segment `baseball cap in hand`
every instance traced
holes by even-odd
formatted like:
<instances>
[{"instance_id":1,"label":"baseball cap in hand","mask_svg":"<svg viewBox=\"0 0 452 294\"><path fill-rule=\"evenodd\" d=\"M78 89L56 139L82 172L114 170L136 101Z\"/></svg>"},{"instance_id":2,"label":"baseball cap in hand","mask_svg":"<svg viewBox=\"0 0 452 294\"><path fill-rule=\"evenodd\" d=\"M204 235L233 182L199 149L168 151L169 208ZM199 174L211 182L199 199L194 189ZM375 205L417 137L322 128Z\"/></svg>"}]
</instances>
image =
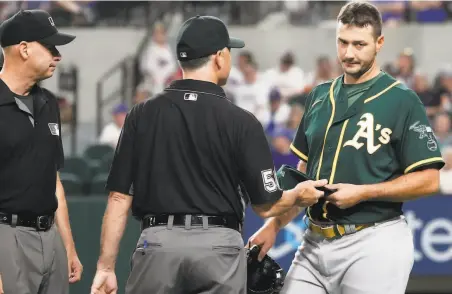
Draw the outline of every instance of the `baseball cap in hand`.
<instances>
[{"instance_id":1,"label":"baseball cap in hand","mask_svg":"<svg viewBox=\"0 0 452 294\"><path fill-rule=\"evenodd\" d=\"M67 44L74 40L75 36L58 32L52 17L51 17L49 13L43 10L21 10L3 22L0 26L0 46L5 47L18 44L23 41L30 42L36 41L43 44L54 46L58 46Z\"/></svg>"},{"instance_id":2,"label":"baseball cap in hand","mask_svg":"<svg viewBox=\"0 0 452 294\"><path fill-rule=\"evenodd\" d=\"M178 60L183 61L201 58L213 54L226 47L231 48L242 48L246 45L242 40L235 38L230 38L228 30L225 24L218 18L211 16L197 16L187 20L182 26L177 37L177 54Z\"/></svg>"}]
</instances>

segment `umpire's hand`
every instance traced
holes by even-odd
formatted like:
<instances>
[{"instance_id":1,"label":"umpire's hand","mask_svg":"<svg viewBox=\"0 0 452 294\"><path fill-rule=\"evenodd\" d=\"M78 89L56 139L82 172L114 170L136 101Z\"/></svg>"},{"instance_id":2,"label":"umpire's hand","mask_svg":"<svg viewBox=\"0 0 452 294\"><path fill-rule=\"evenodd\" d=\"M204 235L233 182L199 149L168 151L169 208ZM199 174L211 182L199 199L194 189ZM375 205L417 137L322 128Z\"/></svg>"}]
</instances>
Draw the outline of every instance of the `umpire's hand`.
<instances>
[{"instance_id":1,"label":"umpire's hand","mask_svg":"<svg viewBox=\"0 0 452 294\"><path fill-rule=\"evenodd\" d=\"M248 242L245 248L250 248L254 245L257 245L261 247L258 257L258 261L262 261L262 260L268 252L273 246L276 240L277 235L279 231L279 227L278 227L276 222L272 221L268 221L255 233L250 237Z\"/></svg>"},{"instance_id":2,"label":"umpire's hand","mask_svg":"<svg viewBox=\"0 0 452 294\"><path fill-rule=\"evenodd\" d=\"M0 294L4 294L2 281L1 274L0 277Z\"/></svg>"},{"instance_id":3,"label":"umpire's hand","mask_svg":"<svg viewBox=\"0 0 452 294\"><path fill-rule=\"evenodd\" d=\"M82 273L83 271L83 267L76 253L68 253L67 258L68 256L68 263L69 283L71 284L75 283L81 280Z\"/></svg>"},{"instance_id":4,"label":"umpire's hand","mask_svg":"<svg viewBox=\"0 0 452 294\"><path fill-rule=\"evenodd\" d=\"M114 271L106 270L100 270L98 269L94 278L93 283L91 289L91 294L117 294L118 287L117 284L117 279L115 274Z\"/></svg>"},{"instance_id":5,"label":"umpire's hand","mask_svg":"<svg viewBox=\"0 0 452 294\"><path fill-rule=\"evenodd\" d=\"M316 189L317 187L321 187L325 186L328 182L327 180L323 179L324 180L312 181L305 181L298 184L294 189L297 194L297 199L295 203L298 206L304 207L308 207L318 202L319 199L324 196L324 192Z\"/></svg>"}]
</instances>

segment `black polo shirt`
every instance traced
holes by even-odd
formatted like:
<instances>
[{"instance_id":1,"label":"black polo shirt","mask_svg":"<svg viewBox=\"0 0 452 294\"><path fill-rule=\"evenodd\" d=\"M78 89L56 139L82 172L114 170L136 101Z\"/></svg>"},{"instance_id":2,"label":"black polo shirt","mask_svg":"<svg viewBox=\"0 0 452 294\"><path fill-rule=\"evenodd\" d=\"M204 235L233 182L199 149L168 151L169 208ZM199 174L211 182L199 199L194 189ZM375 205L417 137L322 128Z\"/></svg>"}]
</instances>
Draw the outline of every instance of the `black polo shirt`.
<instances>
[{"instance_id":1,"label":"black polo shirt","mask_svg":"<svg viewBox=\"0 0 452 294\"><path fill-rule=\"evenodd\" d=\"M107 184L107 190L133 195L132 212L138 219L148 214L178 214L234 215L243 220L245 206L250 202L257 205L273 202L279 199L282 193L275 179L274 165L269 147L262 126L252 114L238 107L227 100L222 88L213 83L191 80L182 80L174 82L164 91L153 99L138 104L128 114L117 147Z\"/></svg>"},{"instance_id":2,"label":"black polo shirt","mask_svg":"<svg viewBox=\"0 0 452 294\"><path fill-rule=\"evenodd\" d=\"M58 105L55 97L48 91L35 85L30 94L33 98L33 113L30 113L29 107L18 96L11 92L5 83L0 79L0 212L19 214L36 215L50 214L56 211L58 205L55 193L56 189L56 178L57 170L63 166L64 157L61 136L60 118Z\"/></svg>"}]
</instances>

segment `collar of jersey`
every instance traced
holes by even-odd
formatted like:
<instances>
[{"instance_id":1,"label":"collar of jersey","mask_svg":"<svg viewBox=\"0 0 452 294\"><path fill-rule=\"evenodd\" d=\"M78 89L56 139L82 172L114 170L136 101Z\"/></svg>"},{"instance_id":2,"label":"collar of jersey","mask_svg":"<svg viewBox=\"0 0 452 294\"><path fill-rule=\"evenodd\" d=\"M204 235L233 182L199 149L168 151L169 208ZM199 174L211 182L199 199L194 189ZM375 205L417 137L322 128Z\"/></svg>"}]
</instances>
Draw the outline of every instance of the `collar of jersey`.
<instances>
[{"instance_id":1,"label":"collar of jersey","mask_svg":"<svg viewBox=\"0 0 452 294\"><path fill-rule=\"evenodd\" d=\"M8 87L1 78L0 80L0 106L5 104L16 103L16 101L14 97L14 94ZM35 92L37 86L35 85L32 90L31 93Z\"/></svg>"},{"instance_id":2,"label":"collar of jersey","mask_svg":"<svg viewBox=\"0 0 452 294\"><path fill-rule=\"evenodd\" d=\"M222 98L226 98L226 95L222 87L210 82L197 80L187 79L183 79L181 80L177 80L171 83L168 88L169 89L192 91L203 93L210 94L221 97Z\"/></svg>"},{"instance_id":3,"label":"collar of jersey","mask_svg":"<svg viewBox=\"0 0 452 294\"><path fill-rule=\"evenodd\" d=\"M0 106L10 104L15 104L17 105L15 97L15 95L9 88L1 78L0 81ZM35 104L37 109L40 109L42 105L44 105L47 101L48 100L46 96L42 94L42 89L41 92L39 86L35 84L31 90L30 93L32 95L37 95L35 96L34 96Z\"/></svg>"}]
</instances>

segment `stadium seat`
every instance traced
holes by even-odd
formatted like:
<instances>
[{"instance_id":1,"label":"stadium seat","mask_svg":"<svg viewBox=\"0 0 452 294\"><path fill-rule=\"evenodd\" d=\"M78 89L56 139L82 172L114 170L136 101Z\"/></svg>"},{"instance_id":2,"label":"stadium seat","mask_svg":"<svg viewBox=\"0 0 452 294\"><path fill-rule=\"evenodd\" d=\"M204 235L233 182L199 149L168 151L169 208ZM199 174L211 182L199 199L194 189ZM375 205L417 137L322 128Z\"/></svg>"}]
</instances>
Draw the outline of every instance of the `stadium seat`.
<instances>
[{"instance_id":1,"label":"stadium seat","mask_svg":"<svg viewBox=\"0 0 452 294\"><path fill-rule=\"evenodd\" d=\"M101 173L108 173L110 170L111 163L112 163L113 156L114 155L109 153L99 160L100 159L93 159L87 158L87 162L89 166L91 174L91 175L95 175Z\"/></svg>"},{"instance_id":2,"label":"stadium seat","mask_svg":"<svg viewBox=\"0 0 452 294\"><path fill-rule=\"evenodd\" d=\"M107 173L111 170L110 169L113 159L113 154L107 154L107 155L103 157L99 165L99 173Z\"/></svg>"},{"instance_id":3,"label":"stadium seat","mask_svg":"<svg viewBox=\"0 0 452 294\"><path fill-rule=\"evenodd\" d=\"M109 145L101 144L94 144L96 145L91 145L86 148L83 154L83 157L91 160L100 161L106 156L114 154L115 151L114 148Z\"/></svg>"},{"instance_id":4,"label":"stadium seat","mask_svg":"<svg viewBox=\"0 0 452 294\"><path fill-rule=\"evenodd\" d=\"M86 183L91 177L92 175L90 172L90 168L87 162L87 161L82 158L74 156L72 157L65 158L64 166L61 170L60 173L60 177L62 173L74 174L74 175L78 176L82 183Z\"/></svg>"},{"instance_id":5,"label":"stadium seat","mask_svg":"<svg viewBox=\"0 0 452 294\"><path fill-rule=\"evenodd\" d=\"M106 158L112 157L115 151L110 145L98 144L94 144L96 145L91 145L86 148L83 154L83 156L87 162L89 166L91 175L97 174L105 171L103 159Z\"/></svg>"},{"instance_id":6,"label":"stadium seat","mask_svg":"<svg viewBox=\"0 0 452 294\"><path fill-rule=\"evenodd\" d=\"M107 193L105 189L105 187L108 177L108 173L99 173L94 176L90 184L90 194L101 195L106 195Z\"/></svg>"},{"instance_id":7,"label":"stadium seat","mask_svg":"<svg viewBox=\"0 0 452 294\"><path fill-rule=\"evenodd\" d=\"M60 179L63 185L64 189L66 195L82 195L86 194L84 190L84 184L81 178L77 175L73 173L67 172L62 171L61 173L60 171Z\"/></svg>"}]
</instances>

